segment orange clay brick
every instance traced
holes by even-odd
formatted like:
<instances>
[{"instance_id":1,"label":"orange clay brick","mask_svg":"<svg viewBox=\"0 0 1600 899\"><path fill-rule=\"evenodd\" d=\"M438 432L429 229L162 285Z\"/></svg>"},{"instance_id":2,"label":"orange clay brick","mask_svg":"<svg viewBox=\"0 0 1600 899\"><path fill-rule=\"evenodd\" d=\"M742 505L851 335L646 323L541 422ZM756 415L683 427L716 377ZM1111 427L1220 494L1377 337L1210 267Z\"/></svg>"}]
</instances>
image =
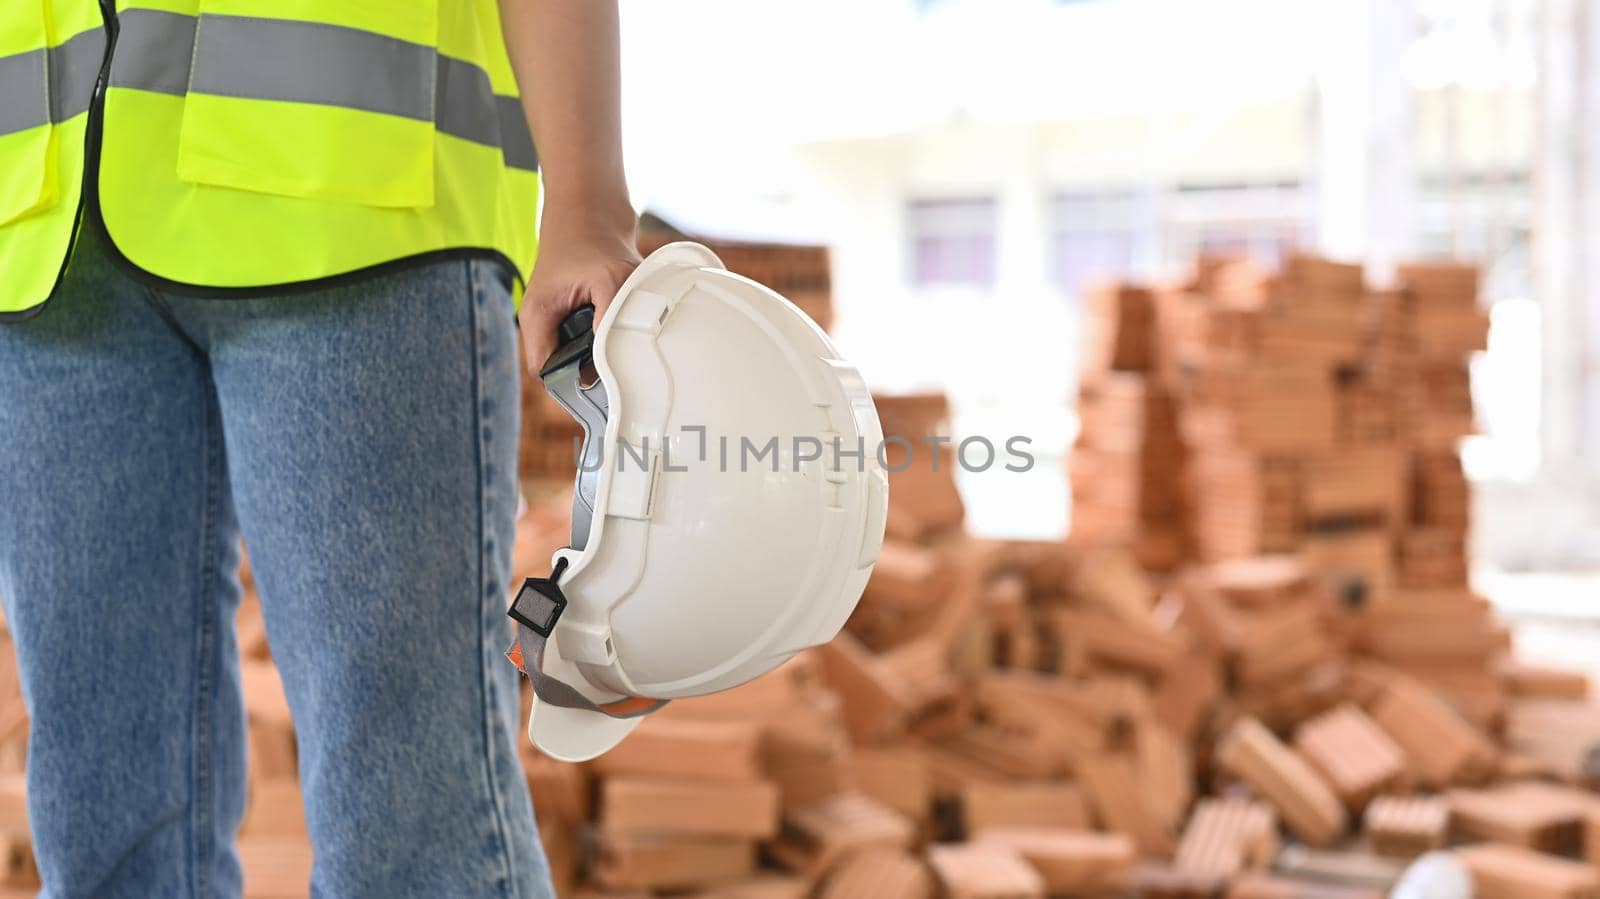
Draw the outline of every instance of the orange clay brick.
<instances>
[{"instance_id":1,"label":"orange clay brick","mask_svg":"<svg viewBox=\"0 0 1600 899\"><path fill-rule=\"evenodd\" d=\"M851 750L850 761L857 788L863 793L913 820L919 820L927 816L933 798L931 774L926 756L913 747L878 748L862 747Z\"/></svg>"},{"instance_id":2,"label":"orange clay brick","mask_svg":"<svg viewBox=\"0 0 1600 899\"><path fill-rule=\"evenodd\" d=\"M1161 814L1153 808L1142 786L1135 760L1125 755L1101 754L1081 759L1078 766L1079 781L1089 795L1090 802L1098 818L1109 830L1125 834L1132 838L1141 854L1163 857L1172 855L1175 845L1171 831L1163 822Z\"/></svg>"},{"instance_id":3,"label":"orange clay brick","mask_svg":"<svg viewBox=\"0 0 1600 899\"><path fill-rule=\"evenodd\" d=\"M786 811L781 837L769 846L769 852L788 870L808 876L819 876L847 854L875 848L901 850L909 848L914 837L914 825L910 820L880 803L861 794L842 794L807 806Z\"/></svg>"},{"instance_id":4,"label":"orange clay brick","mask_svg":"<svg viewBox=\"0 0 1600 899\"><path fill-rule=\"evenodd\" d=\"M1585 777L1586 758L1591 747L1600 741L1600 718L1590 703L1565 700L1521 700L1510 704L1506 718L1506 736L1510 751L1535 760L1564 780L1578 780Z\"/></svg>"},{"instance_id":5,"label":"orange clay brick","mask_svg":"<svg viewBox=\"0 0 1600 899\"><path fill-rule=\"evenodd\" d=\"M1472 874L1477 899L1600 899L1600 874L1593 867L1520 847L1491 844L1481 844L1460 849L1456 853Z\"/></svg>"},{"instance_id":6,"label":"orange clay brick","mask_svg":"<svg viewBox=\"0 0 1600 899\"><path fill-rule=\"evenodd\" d=\"M1165 727L1149 720L1137 725L1134 737L1134 753L1147 808L1151 809L1167 832L1175 832L1194 797L1195 772L1189 747Z\"/></svg>"},{"instance_id":7,"label":"orange clay brick","mask_svg":"<svg viewBox=\"0 0 1600 899\"><path fill-rule=\"evenodd\" d=\"M649 778L726 781L749 781L762 779L759 756L759 729L753 724L730 722L686 721L653 718L645 719L628 739L591 763L594 770L607 777L636 776Z\"/></svg>"},{"instance_id":8,"label":"orange clay brick","mask_svg":"<svg viewBox=\"0 0 1600 899\"><path fill-rule=\"evenodd\" d=\"M1010 779L1033 780L1053 778L1062 774L1068 769L1068 761L1058 744L1042 732L1020 733L993 725L982 724L970 727L942 741L940 745L958 755L964 756L994 775Z\"/></svg>"},{"instance_id":9,"label":"orange clay brick","mask_svg":"<svg viewBox=\"0 0 1600 899\"><path fill-rule=\"evenodd\" d=\"M853 741L862 744L879 743L902 735L914 701L911 690L855 637L847 630L816 650L827 684L839 693L846 726Z\"/></svg>"},{"instance_id":10,"label":"orange clay brick","mask_svg":"<svg viewBox=\"0 0 1600 899\"><path fill-rule=\"evenodd\" d=\"M613 889L681 890L725 884L749 877L756 867L756 847L753 841L736 839L695 837L624 836L606 833L600 843L599 861L594 870L599 885Z\"/></svg>"},{"instance_id":11,"label":"orange clay brick","mask_svg":"<svg viewBox=\"0 0 1600 899\"><path fill-rule=\"evenodd\" d=\"M1050 676L1029 672L990 673L977 682L976 703L986 720L1006 729L1037 736L1049 743L1064 762L1072 756L1098 751L1106 746L1109 738L1110 717L1104 708L1075 685Z\"/></svg>"},{"instance_id":12,"label":"orange clay brick","mask_svg":"<svg viewBox=\"0 0 1600 899\"><path fill-rule=\"evenodd\" d=\"M1047 890L1041 876L1015 851L999 845L957 844L940 844L927 849L928 861L949 899L1044 899Z\"/></svg>"},{"instance_id":13,"label":"orange clay brick","mask_svg":"<svg viewBox=\"0 0 1600 899\"><path fill-rule=\"evenodd\" d=\"M1581 672L1538 666L1507 660L1499 668L1499 674L1511 696L1520 699L1557 699L1586 700L1589 695L1589 678Z\"/></svg>"},{"instance_id":14,"label":"orange clay brick","mask_svg":"<svg viewBox=\"0 0 1600 899\"><path fill-rule=\"evenodd\" d=\"M758 839L776 835L779 816L778 789L766 782L728 783L608 778L602 783L600 821L605 832L619 834L651 834Z\"/></svg>"},{"instance_id":15,"label":"orange clay brick","mask_svg":"<svg viewBox=\"0 0 1600 899\"><path fill-rule=\"evenodd\" d=\"M535 751L530 744L523 744L527 753L522 763L540 824L559 823L572 828L588 820L593 810L593 796L585 767L555 760Z\"/></svg>"},{"instance_id":16,"label":"orange clay brick","mask_svg":"<svg viewBox=\"0 0 1600 899\"><path fill-rule=\"evenodd\" d=\"M839 731L815 730L808 726L791 728L783 726L768 726L763 733L761 754L763 768L767 779L779 788L783 806L787 808L806 805L851 789L854 773L850 765L851 748L847 738Z\"/></svg>"},{"instance_id":17,"label":"orange clay brick","mask_svg":"<svg viewBox=\"0 0 1600 899\"><path fill-rule=\"evenodd\" d=\"M1600 806L1600 797L1580 789L1535 781L1522 781L1479 790L1455 790L1447 795L1453 831L1464 838L1486 840L1548 852L1565 853L1579 851L1582 841L1583 820L1589 813Z\"/></svg>"},{"instance_id":18,"label":"orange clay brick","mask_svg":"<svg viewBox=\"0 0 1600 899\"><path fill-rule=\"evenodd\" d=\"M1039 782L1035 783L969 785L962 795L963 824L967 835L993 828L1052 828L1072 830L1088 828L1090 822L1087 802L1080 787L1070 782Z\"/></svg>"},{"instance_id":19,"label":"orange clay brick","mask_svg":"<svg viewBox=\"0 0 1600 899\"><path fill-rule=\"evenodd\" d=\"M289 899L306 896L311 876L313 860L312 848L304 838L278 838L240 839L237 847L242 872L245 895L262 899Z\"/></svg>"},{"instance_id":20,"label":"orange clay brick","mask_svg":"<svg viewBox=\"0 0 1600 899\"><path fill-rule=\"evenodd\" d=\"M1410 763L1425 785L1437 787L1476 781L1494 769L1497 761L1497 751L1484 735L1465 720L1433 691L1408 677L1395 676L1375 702L1371 717L1405 752Z\"/></svg>"},{"instance_id":21,"label":"orange clay brick","mask_svg":"<svg viewBox=\"0 0 1600 899\"><path fill-rule=\"evenodd\" d=\"M1279 843L1276 818L1270 806L1260 801L1236 797L1202 799L1196 806L1180 840L1172 867L1177 872L1199 878L1201 882L1221 883L1246 870L1266 868L1275 854Z\"/></svg>"},{"instance_id":22,"label":"orange clay brick","mask_svg":"<svg viewBox=\"0 0 1600 899\"><path fill-rule=\"evenodd\" d=\"M284 778L293 779L297 777L296 747L289 707L277 669L270 662L248 661L241 665L241 684L249 722L249 762L251 780Z\"/></svg>"},{"instance_id":23,"label":"orange clay brick","mask_svg":"<svg viewBox=\"0 0 1600 899\"><path fill-rule=\"evenodd\" d=\"M1345 705L1303 723L1296 732L1294 747L1325 779L1349 809L1358 810L1376 793L1399 782L1406 773L1406 757L1398 745L1364 713L1354 706Z\"/></svg>"},{"instance_id":24,"label":"orange clay brick","mask_svg":"<svg viewBox=\"0 0 1600 899\"><path fill-rule=\"evenodd\" d=\"M1276 808L1289 828L1307 844L1327 847L1344 834L1348 823L1343 805L1306 763L1255 719L1245 718L1237 722L1222 742L1218 759L1223 768L1248 784Z\"/></svg>"},{"instance_id":25,"label":"orange clay brick","mask_svg":"<svg viewBox=\"0 0 1600 899\"><path fill-rule=\"evenodd\" d=\"M1048 619L1053 626L1069 657L1071 666L1081 666L1080 670L1087 671L1097 666L1131 670L1153 677L1162 675L1179 662L1183 652L1183 644L1178 638L1147 623L1138 623L1102 614L1062 609L1054 611Z\"/></svg>"},{"instance_id":26,"label":"orange clay brick","mask_svg":"<svg viewBox=\"0 0 1600 899\"><path fill-rule=\"evenodd\" d=\"M1310 576L1303 561L1293 556L1279 555L1257 557L1219 563L1210 567L1206 573L1210 585L1232 604L1240 607L1255 608L1273 605L1299 597L1310 587Z\"/></svg>"},{"instance_id":27,"label":"orange clay brick","mask_svg":"<svg viewBox=\"0 0 1600 899\"><path fill-rule=\"evenodd\" d=\"M1237 663L1235 669L1241 688L1269 688L1287 677L1307 671L1330 658L1335 650L1323 626L1321 610L1312 602L1300 601L1255 612L1240 619L1242 625Z\"/></svg>"},{"instance_id":28,"label":"orange clay brick","mask_svg":"<svg viewBox=\"0 0 1600 899\"><path fill-rule=\"evenodd\" d=\"M927 867L918 859L897 850L867 850L853 855L841 862L824 883L816 899L931 899L933 892L933 878Z\"/></svg>"},{"instance_id":29,"label":"orange clay brick","mask_svg":"<svg viewBox=\"0 0 1600 899\"><path fill-rule=\"evenodd\" d=\"M1364 814L1364 826L1370 848L1380 855L1403 858L1411 858L1443 847L1448 836L1450 816L1447 802L1439 796L1378 796L1369 803Z\"/></svg>"},{"instance_id":30,"label":"orange clay brick","mask_svg":"<svg viewBox=\"0 0 1600 899\"><path fill-rule=\"evenodd\" d=\"M9 840L26 841L30 839L30 832L27 806L26 779L22 773L0 775L0 848Z\"/></svg>"},{"instance_id":31,"label":"orange clay brick","mask_svg":"<svg viewBox=\"0 0 1600 899\"><path fill-rule=\"evenodd\" d=\"M1215 657L1199 652L1189 652L1179 658L1158 685L1153 698L1153 712L1157 720L1171 732L1188 741L1194 740L1221 694L1222 689L1220 665Z\"/></svg>"},{"instance_id":32,"label":"orange clay brick","mask_svg":"<svg viewBox=\"0 0 1600 899\"><path fill-rule=\"evenodd\" d=\"M306 829L302 797L298 782L293 780L257 781L250 786L246 813L240 829L240 838L259 837L304 837Z\"/></svg>"},{"instance_id":33,"label":"orange clay brick","mask_svg":"<svg viewBox=\"0 0 1600 899\"><path fill-rule=\"evenodd\" d=\"M1132 870L1136 854L1133 842L1125 835L1097 833L1079 830L1033 829L1001 829L983 830L974 836L978 845L1001 846L1016 852L1031 865L1043 880L1047 891L1052 895L1064 893L1074 895L1124 894L1132 884Z\"/></svg>"}]
</instances>

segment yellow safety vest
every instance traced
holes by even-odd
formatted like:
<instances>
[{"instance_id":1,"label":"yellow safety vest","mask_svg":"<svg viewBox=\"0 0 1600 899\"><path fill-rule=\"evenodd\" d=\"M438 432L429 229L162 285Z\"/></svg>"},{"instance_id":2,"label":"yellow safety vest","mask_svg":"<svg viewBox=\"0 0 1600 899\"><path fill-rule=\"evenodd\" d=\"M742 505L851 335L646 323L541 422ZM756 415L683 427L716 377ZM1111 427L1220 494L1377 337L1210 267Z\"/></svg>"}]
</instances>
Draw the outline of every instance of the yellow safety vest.
<instances>
[{"instance_id":1,"label":"yellow safety vest","mask_svg":"<svg viewBox=\"0 0 1600 899\"><path fill-rule=\"evenodd\" d=\"M0 0L0 319L27 317L49 300L80 228L103 225L114 251L143 279L172 291L201 295L282 291L393 265L455 257L496 258L525 282L537 249L538 164L500 29L498 0Z\"/></svg>"}]
</instances>

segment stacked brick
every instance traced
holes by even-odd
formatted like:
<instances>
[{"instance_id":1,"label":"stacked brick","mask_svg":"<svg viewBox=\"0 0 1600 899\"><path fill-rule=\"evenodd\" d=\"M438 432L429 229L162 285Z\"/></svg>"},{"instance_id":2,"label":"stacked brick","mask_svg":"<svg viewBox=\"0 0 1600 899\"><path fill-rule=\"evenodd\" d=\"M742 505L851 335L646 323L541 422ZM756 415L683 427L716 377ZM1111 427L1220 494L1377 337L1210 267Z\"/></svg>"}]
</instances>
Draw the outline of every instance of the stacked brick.
<instances>
[{"instance_id":1,"label":"stacked brick","mask_svg":"<svg viewBox=\"0 0 1600 899\"><path fill-rule=\"evenodd\" d=\"M1386 582L1420 590L1464 585L1468 498L1455 443L1473 429L1467 358L1485 345L1487 322L1477 302L1477 269L1458 265L1404 265L1397 290L1367 291L1360 266L1294 255L1275 273L1246 260L1206 260L1188 282L1158 287L1119 283L1098 286L1091 294L1082 396L1083 433L1073 460L1076 534L1091 541L1117 540L1125 546L1192 547L1192 558L1209 561L1300 551L1323 554L1337 568L1351 555L1362 568L1381 568ZM1106 460L1112 449L1123 453L1119 465ZM1164 568L1182 559L1162 558Z\"/></svg>"},{"instance_id":2,"label":"stacked brick","mask_svg":"<svg viewBox=\"0 0 1600 899\"><path fill-rule=\"evenodd\" d=\"M1179 437L1176 398L1167 379L1160 377L1154 292L1136 285L1106 284L1086 292L1087 333L1094 336L1087 348L1079 410L1080 430L1070 469L1074 497L1073 517L1078 535L1091 541L1131 546L1144 566L1164 570L1174 568L1187 554L1183 501L1183 445Z\"/></svg>"},{"instance_id":3,"label":"stacked brick","mask_svg":"<svg viewBox=\"0 0 1600 899\"><path fill-rule=\"evenodd\" d=\"M1218 563L1270 555L1297 555L1345 601L1364 610L1339 637L1354 641L1360 651L1449 695L1477 724L1492 725L1504 711L1504 683L1490 669L1507 640L1482 602L1466 589L1470 496L1456 444L1473 429L1467 360L1486 345L1487 320L1477 301L1478 273L1471 265L1401 265L1395 290L1368 291L1359 266L1294 255L1275 273L1246 260L1204 260L1188 282L1156 288L1125 284L1102 285L1092 311L1083 395L1084 435L1074 456L1075 540L1140 549L1152 542L1193 550L1179 561ZM1128 439L1129 428L1104 425L1108 397L1133 396L1119 378L1163 399L1159 421L1176 420L1179 446L1160 448L1164 464L1107 466L1103 444ZM1144 518L1128 513L1134 498L1168 495L1174 476L1187 486L1179 500ZM1284 627L1305 627L1285 611ZM1124 412L1117 422L1141 420Z\"/></svg>"}]
</instances>

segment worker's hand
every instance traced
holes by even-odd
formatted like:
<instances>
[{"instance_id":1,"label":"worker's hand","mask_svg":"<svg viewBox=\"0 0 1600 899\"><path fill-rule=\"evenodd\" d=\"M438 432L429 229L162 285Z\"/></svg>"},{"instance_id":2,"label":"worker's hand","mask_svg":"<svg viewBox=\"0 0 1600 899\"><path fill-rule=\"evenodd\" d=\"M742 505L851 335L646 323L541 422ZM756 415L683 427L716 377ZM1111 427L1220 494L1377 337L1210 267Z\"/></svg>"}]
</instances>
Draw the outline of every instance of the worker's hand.
<instances>
[{"instance_id":1,"label":"worker's hand","mask_svg":"<svg viewBox=\"0 0 1600 899\"><path fill-rule=\"evenodd\" d=\"M640 263L633 220L608 225L557 216L547 209L536 263L519 316L527 366L535 376L556 347L558 325L571 311L591 301L595 307L595 327L599 324L621 285Z\"/></svg>"}]
</instances>

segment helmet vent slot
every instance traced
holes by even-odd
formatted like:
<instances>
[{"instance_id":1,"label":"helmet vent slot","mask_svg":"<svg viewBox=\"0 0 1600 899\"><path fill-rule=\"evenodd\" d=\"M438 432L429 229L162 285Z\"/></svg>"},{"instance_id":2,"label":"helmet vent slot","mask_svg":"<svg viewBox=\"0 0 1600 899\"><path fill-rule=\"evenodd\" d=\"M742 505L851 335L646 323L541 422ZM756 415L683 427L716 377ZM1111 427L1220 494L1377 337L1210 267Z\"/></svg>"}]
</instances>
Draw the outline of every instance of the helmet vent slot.
<instances>
[{"instance_id":1,"label":"helmet vent slot","mask_svg":"<svg viewBox=\"0 0 1600 899\"><path fill-rule=\"evenodd\" d=\"M600 380L592 355L586 357L580 367L578 385L580 389L587 390L591 388Z\"/></svg>"}]
</instances>

